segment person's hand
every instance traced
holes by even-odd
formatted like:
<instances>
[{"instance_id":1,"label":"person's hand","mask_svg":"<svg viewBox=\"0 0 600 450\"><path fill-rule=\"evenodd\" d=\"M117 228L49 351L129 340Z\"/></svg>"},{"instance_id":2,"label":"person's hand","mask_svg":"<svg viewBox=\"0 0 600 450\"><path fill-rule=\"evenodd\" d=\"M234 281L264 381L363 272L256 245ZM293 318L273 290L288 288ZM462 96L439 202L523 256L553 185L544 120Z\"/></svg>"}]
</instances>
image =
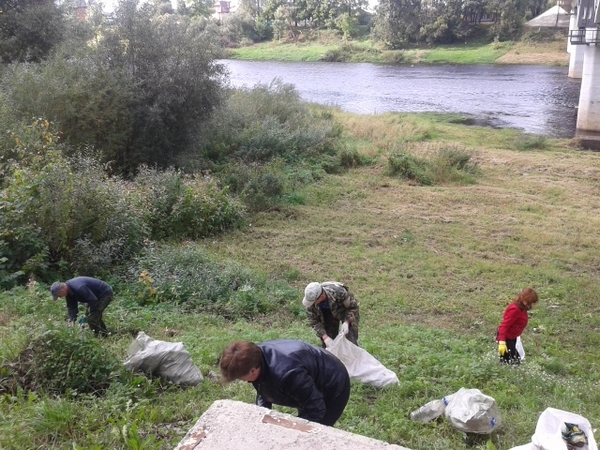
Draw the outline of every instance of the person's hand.
<instances>
[{"instance_id":1,"label":"person's hand","mask_svg":"<svg viewBox=\"0 0 600 450\"><path fill-rule=\"evenodd\" d=\"M499 356L504 356L508 351L505 341L499 341L498 344L498 353L501 355Z\"/></svg>"},{"instance_id":2,"label":"person's hand","mask_svg":"<svg viewBox=\"0 0 600 450\"><path fill-rule=\"evenodd\" d=\"M349 325L347 321L342 323L342 331L343 335L349 334L348 333L349 329Z\"/></svg>"},{"instance_id":3,"label":"person's hand","mask_svg":"<svg viewBox=\"0 0 600 450\"><path fill-rule=\"evenodd\" d=\"M323 340L326 346L327 347L331 347L329 346L333 345L334 340L327 336Z\"/></svg>"}]
</instances>

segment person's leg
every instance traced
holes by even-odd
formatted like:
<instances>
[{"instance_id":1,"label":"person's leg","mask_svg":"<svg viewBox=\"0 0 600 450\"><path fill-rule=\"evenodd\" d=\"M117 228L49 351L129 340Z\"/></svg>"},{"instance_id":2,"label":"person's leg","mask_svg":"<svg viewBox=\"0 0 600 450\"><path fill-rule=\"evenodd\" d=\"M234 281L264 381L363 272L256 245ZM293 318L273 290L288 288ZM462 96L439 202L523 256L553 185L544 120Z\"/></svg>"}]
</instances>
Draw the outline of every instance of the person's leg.
<instances>
[{"instance_id":1,"label":"person's leg","mask_svg":"<svg viewBox=\"0 0 600 450\"><path fill-rule=\"evenodd\" d=\"M108 335L107 329L102 317L104 311L109 304L114 296L110 295L99 299L99 304L97 309L90 313L87 317L87 321L90 328L95 334L96 336L100 335L104 336Z\"/></svg>"},{"instance_id":2,"label":"person's leg","mask_svg":"<svg viewBox=\"0 0 600 450\"><path fill-rule=\"evenodd\" d=\"M351 342L356 345L358 346L358 327L356 326L351 325L349 328L348 332L345 337Z\"/></svg>"},{"instance_id":3,"label":"person's leg","mask_svg":"<svg viewBox=\"0 0 600 450\"><path fill-rule=\"evenodd\" d=\"M324 322L323 324L327 334L331 339L335 339L339 332L340 321L334 318L330 310L323 310L323 314ZM322 342L322 347L325 348L326 346L324 342Z\"/></svg>"},{"instance_id":4,"label":"person's leg","mask_svg":"<svg viewBox=\"0 0 600 450\"><path fill-rule=\"evenodd\" d=\"M329 426L333 426L341 416L348 402L350 394L350 385L351 387L350 379L346 372L344 379L339 383L336 390L325 397L326 411L325 415L319 423ZM344 366L344 371L346 370Z\"/></svg>"},{"instance_id":5,"label":"person's leg","mask_svg":"<svg viewBox=\"0 0 600 450\"><path fill-rule=\"evenodd\" d=\"M512 340L506 340L507 350L508 348L507 359L509 364L520 364L520 356L516 348L516 339Z\"/></svg>"}]
</instances>

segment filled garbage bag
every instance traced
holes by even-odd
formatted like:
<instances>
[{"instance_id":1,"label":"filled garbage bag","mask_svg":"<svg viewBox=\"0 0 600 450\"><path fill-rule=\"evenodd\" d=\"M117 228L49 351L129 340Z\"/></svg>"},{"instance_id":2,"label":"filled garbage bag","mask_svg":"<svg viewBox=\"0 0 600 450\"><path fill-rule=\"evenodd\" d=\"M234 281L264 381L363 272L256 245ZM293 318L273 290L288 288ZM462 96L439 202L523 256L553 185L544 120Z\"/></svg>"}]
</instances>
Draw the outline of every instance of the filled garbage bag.
<instances>
[{"instance_id":1,"label":"filled garbage bag","mask_svg":"<svg viewBox=\"0 0 600 450\"><path fill-rule=\"evenodd\" d=\"M163 378L180 385L196 385L203 381L203 377L199 369L193 362L188 351L184 347L182 342L171 343L152 339L143 332L140 332L130 347L124 365L133 372L142 372Z\"/></svg>"},{"instance_id":2,"label":"filled garbage bag","mask_svg":"<svg viewBox=\"0 0 600 450\"><path fill-rule=\"evenodd\" d=\"M488 434L495 430L501 423L501 417L495 399L484 394L479 389L470 389L462 388L452 395L449 400L444 412L445 416L455 428L468 433Z\"/></svg>"},{"instance_id":3,"label":"filled garbage bag","mask_svg":"<svg viewBox=\"0 0 600 450\"><path fill-rule=\"evenodd\" d=\"M583 416L573 413L553 408L548 408L541 413L539 418L530 444L514 448L513 450L569 450L573 449L582 450L598 450L590 422ZM581 437L585 435L585 440Z\"/></svg>"},{"instance_id":4,"label":"filled garbage bag","mask_svg":"<svg viewBox=\"0 0 600 450\"><path fill-rule=\"evenodd\" d=\"M348 371L350 378L379 388L400 383L395 372L388 369L374 357L365 350L357 346L344 337L341 332L333 341L333 343L326 349L340 359Z\"/></svg>"}]
</instances>

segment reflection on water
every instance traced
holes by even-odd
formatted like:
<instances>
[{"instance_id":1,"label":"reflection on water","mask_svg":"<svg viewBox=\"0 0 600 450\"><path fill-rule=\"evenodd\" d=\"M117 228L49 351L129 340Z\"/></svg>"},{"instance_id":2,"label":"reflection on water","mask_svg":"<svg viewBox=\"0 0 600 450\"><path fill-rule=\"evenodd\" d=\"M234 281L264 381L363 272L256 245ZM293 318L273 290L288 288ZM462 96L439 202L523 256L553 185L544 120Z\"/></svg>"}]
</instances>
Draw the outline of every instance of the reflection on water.
<instances>
[{"instance_id":1,"label":"reflection on water","mask_svg":"<svg viewBox=\"0 0 600 450\"><path fill-rule=\"evenodd\" d=\"M364 114L375 114L392 111L405 112L447 112L468 114L497 127L508 127L521 129L527 132L555 137L573 137L575 132L577 106L581 81L567 78L567 68L536 66L459 65L423 66L399 66L349 63L295 63L221 60L229 70L231 85L235 87L245 86L250 87L258 83L268 84L275 78L294 85L303 99L323 104L340 106L343 110Z\"/></svg>"}]
</instances>

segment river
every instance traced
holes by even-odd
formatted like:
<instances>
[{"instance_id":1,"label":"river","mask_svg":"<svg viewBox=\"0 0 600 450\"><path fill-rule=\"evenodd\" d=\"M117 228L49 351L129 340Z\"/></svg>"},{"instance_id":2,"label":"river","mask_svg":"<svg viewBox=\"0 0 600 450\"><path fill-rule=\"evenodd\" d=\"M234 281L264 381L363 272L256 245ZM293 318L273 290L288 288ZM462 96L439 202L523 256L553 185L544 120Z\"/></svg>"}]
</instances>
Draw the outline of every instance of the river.
<instances>
[{"instance_id":1,"label":"river","mask_svg":"<svg viewBox=\"0 0 600 450\"><path fill-rule=\"evenodd\" d=\"M448 112L465 114L491 126L501 128L517 128L529 133L555 137L569 138L574 136L576 125L576 112L581 82L567 77L568 69L564 67L496 65L379 65L364 63L324 63L220 60L229 71L231 85L235 87L251 87L258 83L267 84L276 78L285 83L293 84L303 99L321 104L337 106L346 111L363 114L377 114L387 112Z\"/></svg>"}]
</instances>

